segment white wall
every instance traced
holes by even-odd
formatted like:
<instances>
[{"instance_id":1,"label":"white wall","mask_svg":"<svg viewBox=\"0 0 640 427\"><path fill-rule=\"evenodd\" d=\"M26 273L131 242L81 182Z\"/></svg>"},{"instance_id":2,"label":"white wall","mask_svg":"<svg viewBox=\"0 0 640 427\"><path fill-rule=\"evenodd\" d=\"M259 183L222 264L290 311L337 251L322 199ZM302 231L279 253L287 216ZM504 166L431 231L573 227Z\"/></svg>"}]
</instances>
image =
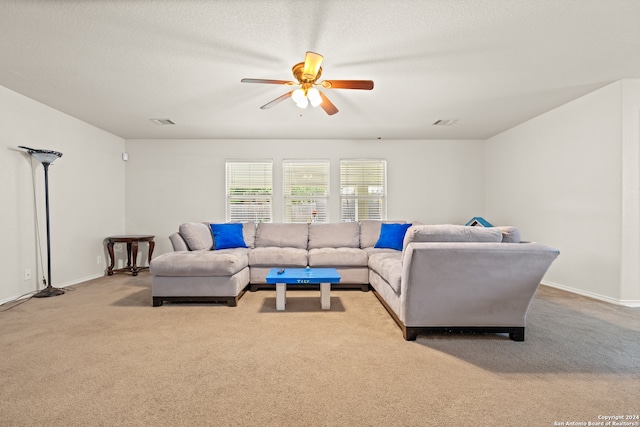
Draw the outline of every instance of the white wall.
<instances>
[{"instance_id":1,"label":"white wall","mask_svg":"<svg viewBox=\"0 0 640 427\"><path fill-rule=\"evenodd\" d=\"M620 297L622 301L636 301L640 306L640 80L622 80L622 229L621 288Z\"/></svg>"},{"instance_id":2,"label":"white wall","mask_svg":"<svg viewBox=\"0 0 640 427\"><path fill-rule=\"evenodd\" d=\"M41 288L42 278L47 276L44 192L44 174L42 165L17 147L21 145L60 151L64 155L49 167L52 264L52 286L61 287L103 275L106 267L103 240L106 236L124 232L124 165L119 154L124 150L124 140L0 86L0 175L0 221L2 228L3 243L0 247L0 303ZM44 270L40 269L36 244L34 205L34 182L36 190L35 200L40 224ZM31 269L32 279L24 281L24 269ZM97 264L97 256L102 256L102 264Z\"/></svg>"},{"instance_id":3,"label":"white wall","mask_svg":"<svg viewBox=\"0 0 640 427\"><path fill-rule=\"evenodd\" d=\"M630 249L637 248L638 239L637 222L633 225L634 235L628 236L627 249L623 248L623 237L629 230L623 230L623 217L627 223L637 219L637 184L638 156L638 94L629 94L624 116L629 122L623 135L623 82L616 82L487 140L486 145L486 216L500 224L510 223L521 227L524 239L535 240L558 248L562 252L545 277L546 283L583 294L614 302L633 305L640 302L639 283L630 284L637 272L638 258L623 260L623 254L631 255ZM627 192L622 191L624 174L624 181L630 188ZM634 158L627 158L628 151L636 152ZM631 105L635 105L635 115L628 112ZM635 191L635 201L628 199ZM622 281L622 271L628 276ZM636 271L626 266L636 266ZM631 85L637 89L637 82Z\"/></svg>"},{"instance_id":4,"label":"white wall","mask_svg":"<svg viewBox=\"0 0 640 427\"><path fill-rule=\"evenodd\" d=\"M172 250L168 236L176 231L180 223L191 221L225 221L225 159L274 159L274 222L282 221L282 204L278 202L282 194L282 159L321 158L331 160L331 222L339 222L339 160L343 158L385 158L388 162L388 219L418 220L427 223L464 223L473 216L482 215L484 208L484 145L482 141L376 141L333 140L311 141L277 140L126 140L126 147L129 157L126 167L126 228L129 233L148 233L156 235L156 255Z\"/></svg>"}]
</instances>

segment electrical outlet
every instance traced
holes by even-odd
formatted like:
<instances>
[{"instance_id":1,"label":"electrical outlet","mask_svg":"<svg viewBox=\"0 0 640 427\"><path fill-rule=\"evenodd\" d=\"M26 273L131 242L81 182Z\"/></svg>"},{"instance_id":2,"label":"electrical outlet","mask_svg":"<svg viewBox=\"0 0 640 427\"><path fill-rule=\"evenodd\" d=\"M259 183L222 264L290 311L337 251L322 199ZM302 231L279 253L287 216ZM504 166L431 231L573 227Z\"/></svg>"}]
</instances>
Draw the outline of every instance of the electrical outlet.
<instances>
[{"instance_id":1,"label":"electrical outlet","mask_svg":"<svg viewBox=\"0 0 640 427\"><path fill-rule=\"evenodd\" d=\"M97 256L97 264L101 264L102 262L102 256L98 255L100 256Z\"/></svg>"},{"instance_id":2,"label":"electrical outlet","mask_svg":"<svg viewBox=\"0 0 640 427\"><path fill-rule=\"evenodd\" d=\"M25 269L24 272L24 280L26 281L31 279L31 270L29 269Z\"/></svg>"}]
</instances>

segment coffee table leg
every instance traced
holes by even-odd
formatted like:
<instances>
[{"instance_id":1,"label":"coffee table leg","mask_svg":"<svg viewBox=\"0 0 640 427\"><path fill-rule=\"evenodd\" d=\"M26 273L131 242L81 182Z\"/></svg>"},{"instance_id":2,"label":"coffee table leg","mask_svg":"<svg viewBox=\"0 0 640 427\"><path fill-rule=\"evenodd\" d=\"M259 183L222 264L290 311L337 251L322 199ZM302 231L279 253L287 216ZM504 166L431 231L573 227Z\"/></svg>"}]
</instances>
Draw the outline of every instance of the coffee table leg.
<instances>
[{"instance_id":1,"label":"coffee table leg","mask_svg":"<svg viewBox=\"0 0 640 427\"><path fill-rule=\"evenodd\" d=\"M331 284L329 283L321 283L320 285L321 299L321 306L323 310L329 310L330 308L330 290Z\"/></svg>"},{"instance_id":2,"label":"coffee table leg","mask_svg":"<svg viewBox=\"0 0 640 427\"><path fill-rule=\"evenodd\" d=\"M277 283L276 286L276 309L280 311L285 310L286 300L286 284L284 283Z\"/></svg>"}]
</instances>

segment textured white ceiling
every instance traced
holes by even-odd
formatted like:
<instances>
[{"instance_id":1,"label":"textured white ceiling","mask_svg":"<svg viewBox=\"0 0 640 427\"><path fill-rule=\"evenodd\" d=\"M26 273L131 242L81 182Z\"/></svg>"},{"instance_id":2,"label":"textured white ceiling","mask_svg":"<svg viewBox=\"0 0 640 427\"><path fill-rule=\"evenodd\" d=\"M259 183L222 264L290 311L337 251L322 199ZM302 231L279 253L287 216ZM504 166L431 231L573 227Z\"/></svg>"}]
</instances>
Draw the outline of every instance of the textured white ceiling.
<instances>
[{"instance_id":1,"label":"textured white ceiling","mask_svg":"<svg viewBox=\"0 0 640 427\"><path fill-rule=\"evenodd\" d=\"M262 138L417 139L486 138L607 84L623 78L640 78L640 0L335 0L220 0L216 1L170 0L141 1L95 0L0 0L0 84L77 118L125 138ZM303 60L307 49L324 54L323 77L329 79L372 79L375 83L374 91L324 90L341 112L328 117L321 108L300 110L290 99L266 111L258 107L288 91L277 85L241 84L241 78L291 79L291 66ZM158 126L149 118L171 118L176 126ZM437 119L459 119L450 127L432 126Z\"/></svg>"}]
</instances>

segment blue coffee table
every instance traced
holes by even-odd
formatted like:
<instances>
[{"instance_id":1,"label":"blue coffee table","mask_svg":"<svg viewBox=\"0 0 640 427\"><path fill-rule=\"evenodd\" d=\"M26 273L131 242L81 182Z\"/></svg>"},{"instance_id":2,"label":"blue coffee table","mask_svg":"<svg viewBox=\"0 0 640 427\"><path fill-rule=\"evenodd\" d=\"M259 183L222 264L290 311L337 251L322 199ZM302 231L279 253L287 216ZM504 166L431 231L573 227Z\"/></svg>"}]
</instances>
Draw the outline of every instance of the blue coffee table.
<instances>
[{"instance_id":1,"label":"blue coffee table","mask_svg":"<svg viewBox=\"0 0 640 427\"><path fill-rule=\"evenodd\" d=\"M330 309L330 289L331 283L340 283L340 276L335 268L284 268L284 271L278 272L282 269L276 268L272 268L266 276L266 283L276 285L276 310L284 310L286 303L286 285L320 284L321 302L321 307L326 310Z\"/></svg>"}]
</instances>

